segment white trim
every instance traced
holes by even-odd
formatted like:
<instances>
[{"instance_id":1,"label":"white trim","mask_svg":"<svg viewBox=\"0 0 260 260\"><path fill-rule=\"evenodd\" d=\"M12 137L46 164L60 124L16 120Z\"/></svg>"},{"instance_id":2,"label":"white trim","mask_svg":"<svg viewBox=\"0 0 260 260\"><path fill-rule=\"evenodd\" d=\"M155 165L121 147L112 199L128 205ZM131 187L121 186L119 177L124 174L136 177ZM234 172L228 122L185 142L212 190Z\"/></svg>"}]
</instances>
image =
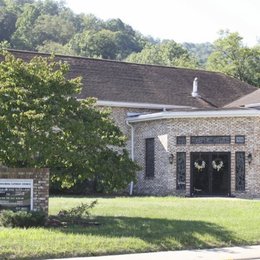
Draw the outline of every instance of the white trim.
<instances>
[{"instance_id":1,"label":"white trim","mask_svg":"<svg viewBox=\"0 0 260 260\"><path fill-rule=\"evenodd\" d=\"M260 116L260 111L258 110L249 109L247 110L220 110L208 111L210 110L204 111L183 111L169 112L151 113L153 114L140 115L136 117L128 117L127 120L129 123L136 122L140 122L147 121L164 119L179 118L196 118L227 117L241 117L256 116Z\"/></svg>"},{"instance_id":2,"label":"white trim","mask_svg":"<svg viewBox=\"0 0 260 260\"><path fill-rule=\"evenodd\" d=\"M134 160L134 129L133 125L132 125L127 121L129 120L126 120L126 124L131 128L131 158L133 162ZM130 182L130 186L129 195L131 196L133 194L133 190L134 182L132 181Z\"/></svg>"},{"instance_id":3,"label":"white trim","mask_svg":"<svg viewBox=\"0 0 260 260\"><path fill-rule=\"evenodd\" d=\"M31 192L30 205L30 210L33 210L33 179L0 179L0 188L30 188Z\"/></svg>"},{"instance_id":4,"label":"white trim","mask_svg":"<svg viewBox=\"0 0 260 260\"><path fill-rule=\"evenodd\" d=\"M260 107L260 103L251 103L253 104L248 104L244 105L245 108L249 108Z\"/></svg>"},{"instance_id":5,"label":"white trim","mask_svg":"<svg viewBox=\"0 0 260 260\"><path fill-rule=\"evenodd\" d=\"M133 125L132 125L127 121L129 120L126 120L126 124L131 128L131 158L133 162L135 158L134 157L134 129Z\"/></svg>"},{"instance_id":6,"label":"white trim","mask_svg":"<svg viewBox=\"0 0 260 260\"><path fill-rule=\"evenodd\" d=\"M166 109L185 108L189 108L191 109L193 107L187 106L170 105L164 104L159 104L147 103L129 102L123 102L111 101L97 100L96 104L99 106L119 107L134 108L139 108L158 109Z\"/></svg>"}]
</instances>

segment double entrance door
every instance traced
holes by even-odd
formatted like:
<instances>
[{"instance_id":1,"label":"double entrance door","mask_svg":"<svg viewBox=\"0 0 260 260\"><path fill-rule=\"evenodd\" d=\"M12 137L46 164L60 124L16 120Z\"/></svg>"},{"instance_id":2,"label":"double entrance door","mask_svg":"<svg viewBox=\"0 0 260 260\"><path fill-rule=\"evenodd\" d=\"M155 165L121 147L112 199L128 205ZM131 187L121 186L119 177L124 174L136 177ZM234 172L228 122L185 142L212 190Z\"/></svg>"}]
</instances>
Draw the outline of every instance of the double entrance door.
<instances>
[{"instance_id":1,"label":"double entrance door","mask_svg":"<svg viewBox=\"0 0 260 260\"><path fill-rule=\"evenodd\" d=\"M210 195L215 196L230 196L230 152L192 152L191 155L191 196L208 196Z\"/></svg>"}]
</instances>

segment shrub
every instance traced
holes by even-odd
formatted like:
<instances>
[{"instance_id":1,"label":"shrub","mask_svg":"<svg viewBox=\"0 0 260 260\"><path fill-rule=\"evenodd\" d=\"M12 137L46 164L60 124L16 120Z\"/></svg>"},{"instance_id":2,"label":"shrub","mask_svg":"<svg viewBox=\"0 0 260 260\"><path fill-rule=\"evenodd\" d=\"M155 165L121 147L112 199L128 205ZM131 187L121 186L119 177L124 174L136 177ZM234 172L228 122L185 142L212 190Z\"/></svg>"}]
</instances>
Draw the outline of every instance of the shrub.
<instances>
[{"instance_id":1,"label":"shrub","mask_svg":"<svg viewBox=\"0 0 260 260\"><path fill-rule=\"evenodd\" d=\"M90 209L91 209L97 204L97 200L95 200L90 203L82 203L79 205L68 210L61 210L58 214L59 217L63 219L70 220L73 222L76 220L83 219L90 216Z\"/></svg>"},{"instance_id":2,"label":"shrub","mask_svg":"<svg viewBox=\"0 0 260 260\"><path fill-rule=\"evenodd\" d=\"M29 212L23 211L19 211L15 212L10 210L4 210L0 212L0 225L6 227L23 227L21 228L35 227L44 226L46 221L46 215L42 212L35 212L31 211Z\"/></svg>"}]
</instances>

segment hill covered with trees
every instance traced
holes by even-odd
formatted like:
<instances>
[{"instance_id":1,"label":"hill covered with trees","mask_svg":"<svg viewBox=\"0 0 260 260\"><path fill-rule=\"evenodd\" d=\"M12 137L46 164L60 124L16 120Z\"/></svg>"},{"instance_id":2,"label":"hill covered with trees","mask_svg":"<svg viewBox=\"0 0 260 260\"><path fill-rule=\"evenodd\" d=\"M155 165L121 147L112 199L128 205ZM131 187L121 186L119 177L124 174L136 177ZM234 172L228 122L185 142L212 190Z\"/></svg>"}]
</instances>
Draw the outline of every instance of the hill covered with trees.
<instances>
[{"instance_id":1,"label":"hill covered with trees","mask_svg":"<svg viewBox=\"0 0 260 260\"><path fill-rule=\"evenodd\" d=\"M111 19L104 21L91 14L76 14L62 2L58 2L51 0L44 0L40 1L32 0L0 0L0 47L43 52L71 55L79 55L94 58L121 60L132 62L184 67L207 69L215 71L220 71L256 86L260 86L260 44L252 48L249 48L243 45L242 39L237 33L221 32L220 37L213 43L204 43L200 44L190 43L177 43L173 40L157 40L149 36L145 36L128 25L119 19Z\"/></svg>"}]
</instances>

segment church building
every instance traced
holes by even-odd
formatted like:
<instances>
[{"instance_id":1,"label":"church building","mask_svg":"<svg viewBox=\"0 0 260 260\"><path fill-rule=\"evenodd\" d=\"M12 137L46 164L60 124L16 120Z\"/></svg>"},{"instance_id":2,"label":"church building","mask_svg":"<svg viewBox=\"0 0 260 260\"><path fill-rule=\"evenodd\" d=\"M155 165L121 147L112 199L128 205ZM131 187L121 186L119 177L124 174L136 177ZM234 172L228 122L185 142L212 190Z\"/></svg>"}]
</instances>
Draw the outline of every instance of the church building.
<instances>
[{"instance_id":1,"label":"church building","mask_svg":"<svg viewBox=\"0 0 260 260\"><path fill-rule=\"evenodd\" d=\"M127 147L131 156L141 167L137 177L137 183L130 185L130 194L197 196L230 196L251 198L260 196L260 91L255 87L220 73L201 70L151 65L136 64L124 62L58 55L56 58L70 63L70 70L69 77L83 76L83 88L78 98L96 97L98 106L103 107L110 107L114 120L128 138ZM14 55L28 61L36 55L48 55L31 52L11 50Z\"/></svg>"}]
</instances>

